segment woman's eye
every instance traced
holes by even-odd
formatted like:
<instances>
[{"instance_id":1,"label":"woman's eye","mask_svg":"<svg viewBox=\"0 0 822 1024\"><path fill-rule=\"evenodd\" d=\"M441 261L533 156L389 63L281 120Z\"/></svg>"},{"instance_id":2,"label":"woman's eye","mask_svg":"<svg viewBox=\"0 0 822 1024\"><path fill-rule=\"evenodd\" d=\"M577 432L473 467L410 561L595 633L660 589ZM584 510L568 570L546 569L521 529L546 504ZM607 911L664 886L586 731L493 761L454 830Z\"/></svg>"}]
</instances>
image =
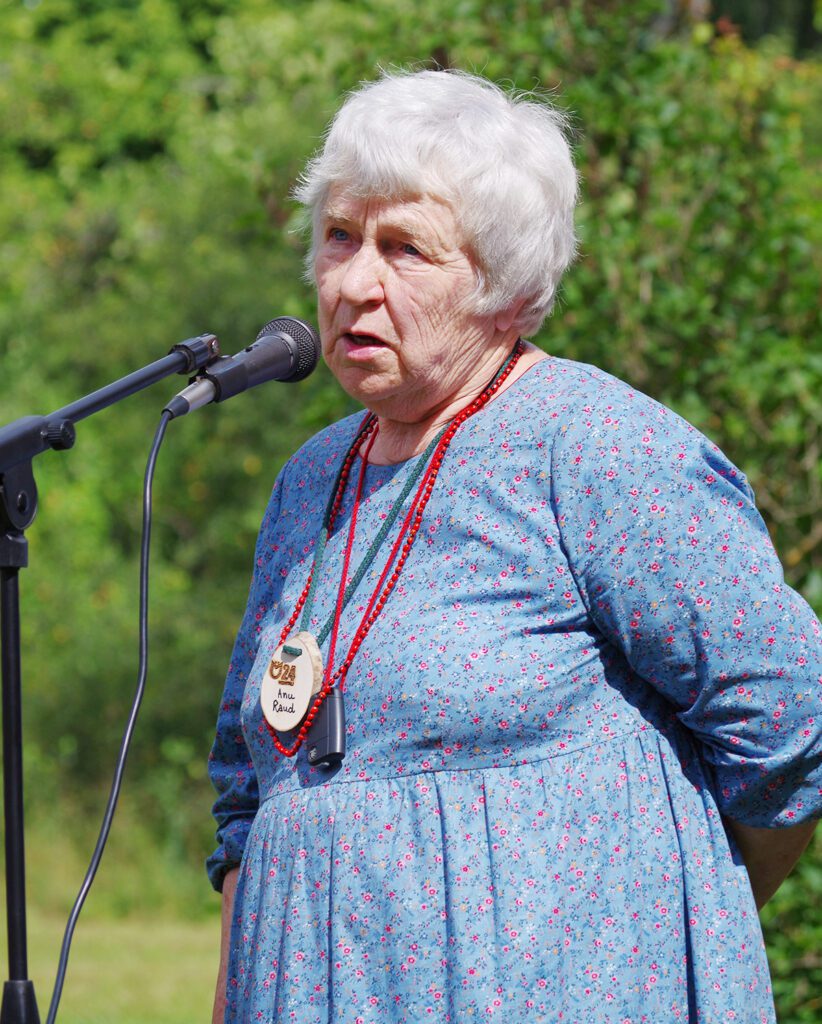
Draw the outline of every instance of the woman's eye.
<instances>
[{"instance_id":1,"label":"woman's eye","mask_svg":"<svg viewBox=\"0 0 822 1024\"><path fill-rule=\"evenodd\" d=\"M402 253L413 256L417 256L421 255L420 251L411 243L402 243L401 247Z\"/></svg>"},{"instance_id":2,"label":"woman's eye","mask_svg":"<svg viewBox=\"0 0 822 1024\"><path fill-rule=\"evenodd\" d=\"M328 234L330 240L342 242L348 239L348 234L343 228L330 228Z\"/></svg>"}]
</instances>

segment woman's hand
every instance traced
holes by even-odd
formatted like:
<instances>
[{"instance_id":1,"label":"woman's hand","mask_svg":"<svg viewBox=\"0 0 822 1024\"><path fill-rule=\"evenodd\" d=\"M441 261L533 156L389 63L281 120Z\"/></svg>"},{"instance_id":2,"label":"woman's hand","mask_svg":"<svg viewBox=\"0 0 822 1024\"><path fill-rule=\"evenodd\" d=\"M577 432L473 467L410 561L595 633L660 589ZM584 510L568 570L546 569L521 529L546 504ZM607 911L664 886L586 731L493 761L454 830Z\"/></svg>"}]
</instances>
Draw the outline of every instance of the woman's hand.
<instances>
[{"instance_id":1,"label":"woman's hand","mask_svg":"<svg viewBox=\"0 0 822 1024\"><path fill-rule=\"evenodd\" d=\"M767 903L790 872L809 843L816 826L814 821L786 828L754 828L726 818L725 823L738 846L748 873L758 911Z\"/></svg>"},{"instance_id":2,"label":"woman's hand","mask_svg":"<svg viewBox=\"0 0 822 1024\"><path fill-rule=\"evenodd\" d=\"M226 1004L226 990L228 955L235 893L238 879L239 869L235 868L225 874L222 893L221 938L220 960L212 1018L212 1024L224 1024L224 1020Z\"/></svg>"}]
</instances>

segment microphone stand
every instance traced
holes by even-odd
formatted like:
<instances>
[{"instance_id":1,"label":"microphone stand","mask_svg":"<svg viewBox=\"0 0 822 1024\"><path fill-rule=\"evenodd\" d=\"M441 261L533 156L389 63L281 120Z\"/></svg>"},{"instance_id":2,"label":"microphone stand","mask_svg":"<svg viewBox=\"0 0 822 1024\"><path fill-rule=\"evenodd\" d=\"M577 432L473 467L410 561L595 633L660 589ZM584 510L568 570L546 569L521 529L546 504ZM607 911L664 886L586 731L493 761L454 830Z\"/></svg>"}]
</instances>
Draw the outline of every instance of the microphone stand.
<instances>
[{"instance_id":1,"label":"microphone stand","mask_svg":"<svg viewBox=\"0 0 822 1024\"><path fill-rule=\"evenodd\" d=\"M37 493L32 467L33 457L49 449L68 450L75 442L75 423L175 373L190 374L220 357L219 343L214 335L207 334L176 344L167 356L47 416L26 416L0 429L0 627L2 667L3 767L4 784L5 852L9 980L4 983L0 1024L41 1024L32 980L28 980L25 892L19 582L19 570L28 566L28 543L24 532L34 519L37 509Z\"/></svg>"}]
</instances>

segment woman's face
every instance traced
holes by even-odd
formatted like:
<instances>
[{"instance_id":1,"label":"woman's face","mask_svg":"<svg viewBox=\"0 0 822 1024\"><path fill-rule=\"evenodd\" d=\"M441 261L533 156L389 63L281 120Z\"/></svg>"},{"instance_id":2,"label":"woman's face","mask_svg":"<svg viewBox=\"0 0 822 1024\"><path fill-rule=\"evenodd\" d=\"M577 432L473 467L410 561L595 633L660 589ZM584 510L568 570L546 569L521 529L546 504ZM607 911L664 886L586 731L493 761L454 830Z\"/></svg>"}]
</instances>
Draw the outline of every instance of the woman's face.
<instances>
[{"instance_id":1,"label":"woman's face","mask_svg":"<svg viewBox=\"0 0 822 1024\"><path fill-rule=\"evenodd\" d=\"M332 188L322 219L315 260L322 348L327 363L346 391L380 416L407 423L418 422L452 400L475 393L475 377L483 386L496 361L494 318L474 314L477 277L450 205L431 197L402 200L362 199Z\"/></svg>"}]
</instances>

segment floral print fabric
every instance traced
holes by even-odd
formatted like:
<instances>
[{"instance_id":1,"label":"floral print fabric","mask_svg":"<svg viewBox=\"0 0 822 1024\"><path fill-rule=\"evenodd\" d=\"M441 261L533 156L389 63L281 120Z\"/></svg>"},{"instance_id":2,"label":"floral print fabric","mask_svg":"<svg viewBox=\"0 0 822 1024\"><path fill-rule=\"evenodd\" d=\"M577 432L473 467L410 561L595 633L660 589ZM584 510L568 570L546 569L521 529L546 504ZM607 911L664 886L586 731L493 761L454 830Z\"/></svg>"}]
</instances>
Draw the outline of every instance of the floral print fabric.
<instances>
[{"instance_id":1,"label":"floral print fabric","mask_svg":"<svg viewBox=\"0 0 822 1024\"><path fill-rule=\"evenodd\" d=\"M538 363L460 429L449 449L406 570L351 666L345 692L348 753L338 770L310 769L304 748L291 760L277 754L261 717L259 683L307 576L325 504L361 417L352 417L320 433L293 457L279 477L260 535L249 603L230 665L211 762L219 845L208 865L214 885L241 860L228 977L227 1022L401 1022L532 1021L613 1024L670 1021L773 1022L773 1008L760 928L746 873L722 826L722 814L754 826L786 826L820 814L820 627L809 608L786 584L744 478L711 443L673 413L598 369L548 358ZM367 468L353 555L352 574L413 469L413 462ZM352 504L350 487L324 559L313 610L315 634L333 609ZM346 652L384 564L378 556L342 616L338 651Z\"/></svg>"}]
</instances>

